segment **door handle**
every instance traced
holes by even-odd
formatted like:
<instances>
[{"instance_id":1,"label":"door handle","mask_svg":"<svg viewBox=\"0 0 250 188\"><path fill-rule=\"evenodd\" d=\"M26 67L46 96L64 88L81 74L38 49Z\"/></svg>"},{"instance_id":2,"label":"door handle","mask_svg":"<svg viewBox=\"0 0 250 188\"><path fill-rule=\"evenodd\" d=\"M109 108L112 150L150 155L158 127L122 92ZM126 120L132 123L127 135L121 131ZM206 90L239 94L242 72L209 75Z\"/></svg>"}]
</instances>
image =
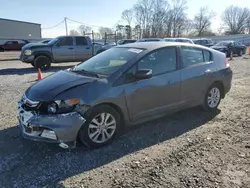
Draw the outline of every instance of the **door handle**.
<instances>
[{"instance_id":1,"label":"door handle","mask_svg":"<svg viewBox=\"0 0 250 188\"><path fill-rule=\"evenodd\" d=\"M67 49L73 50L75 48L72 47L70 48Z\"/></svg>"},{"instance_id":2,"label":"door handle","mask_svg":"<svg viewBox=\"0 0 250 188\"><path fill-rule=\"evenodd\" d=\"M86 49L90 49L90 47L86 47Z\"/></svg>"},{"instance_id":3,"label":"door handle","mask_svg":"<svg viewBox=\"0 0 250 188\"><path fill-rule=\"evenodd\" d=\"M208 75L211 74L211 70L209 69L207 69L204 73L204 75Z\"/></svg>"}]
</instances>

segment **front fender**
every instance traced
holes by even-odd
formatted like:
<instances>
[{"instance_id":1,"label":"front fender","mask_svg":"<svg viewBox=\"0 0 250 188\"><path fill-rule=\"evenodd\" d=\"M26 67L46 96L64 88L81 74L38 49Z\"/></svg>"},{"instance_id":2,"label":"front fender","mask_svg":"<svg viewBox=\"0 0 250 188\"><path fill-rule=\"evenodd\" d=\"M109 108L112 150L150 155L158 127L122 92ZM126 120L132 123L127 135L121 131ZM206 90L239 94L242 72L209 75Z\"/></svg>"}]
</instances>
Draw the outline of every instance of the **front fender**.
<instances>
[{"instance_id":1,"label":"front fender","mask_svg":"<svg viewBox=\"0 0 250 188\"><path fill-rule=\"evenodd\" d=\"M38 52L36 49L33 53L33 55L36 57L44 55L42 56L46 56L52 61L50 62L54 62L54 59L51 49L49 50L39 50Z\"/></svg>"}]
</instances>

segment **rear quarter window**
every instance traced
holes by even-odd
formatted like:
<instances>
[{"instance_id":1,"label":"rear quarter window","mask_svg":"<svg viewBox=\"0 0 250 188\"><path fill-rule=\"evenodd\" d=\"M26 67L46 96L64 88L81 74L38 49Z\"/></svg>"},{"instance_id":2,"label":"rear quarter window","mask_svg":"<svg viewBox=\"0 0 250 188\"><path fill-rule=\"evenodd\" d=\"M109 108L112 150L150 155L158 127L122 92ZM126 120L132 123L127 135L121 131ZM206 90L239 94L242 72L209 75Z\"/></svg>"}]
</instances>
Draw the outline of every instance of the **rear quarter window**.
<instances>
[{"instance_id":1,"label":"rear quarter window","mask_svg":"<svg viewBox=\"0 0 250 188\"><path fill-rule=\"evenodd\" d=\"M212 56L211 52L207 51L208 50L203 50L204 58L204 62L208 62L212 61Z\"/></svg>"},{"instance_id":2,"label":"rear quarter window","mask_svg":"<svg viewBox=\"0 0 250 188\"><path fill-rule=\"evenodd\" d=\"M183 66L184 68L204 62L203 56L203 52L202 49L191 47L183 47L185 46L181 47L182 51L182 58Z\"/></svg>"}]
</instances>

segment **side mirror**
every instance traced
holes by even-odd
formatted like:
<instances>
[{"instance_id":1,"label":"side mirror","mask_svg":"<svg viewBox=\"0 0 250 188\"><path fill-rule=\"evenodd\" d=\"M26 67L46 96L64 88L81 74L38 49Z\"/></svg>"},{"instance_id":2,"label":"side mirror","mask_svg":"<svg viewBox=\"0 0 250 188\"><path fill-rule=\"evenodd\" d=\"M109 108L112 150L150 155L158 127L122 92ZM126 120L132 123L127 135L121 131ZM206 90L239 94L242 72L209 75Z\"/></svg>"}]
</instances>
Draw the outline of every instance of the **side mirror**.
<instances>
[{"instance_id":1,"label":"side mirror","mask_svg":"<svg viewBox=\"0 0 250 188\"><path fill-rule=\"evenodd\" d=\"M152 77L152 70L150 69L141 69L137 71L135 75L135 78L139 80L146 79L148 79Z\"/></svg>"}]
</instances>

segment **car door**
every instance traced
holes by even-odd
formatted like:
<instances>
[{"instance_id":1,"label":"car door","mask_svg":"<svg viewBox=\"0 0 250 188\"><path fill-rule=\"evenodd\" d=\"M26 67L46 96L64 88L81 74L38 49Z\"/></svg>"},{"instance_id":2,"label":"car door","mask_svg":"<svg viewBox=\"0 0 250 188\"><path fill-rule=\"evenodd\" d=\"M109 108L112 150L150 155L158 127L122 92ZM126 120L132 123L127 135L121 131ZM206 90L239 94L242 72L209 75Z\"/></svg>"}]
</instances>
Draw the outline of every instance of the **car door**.
<instances>
[{"instance_id":1,"label":"car door","mask_svg":"<svg viewBox=\"0 0 250 188\"><path fill-rule=\"evenodd\" d=\"M135 78L130 74L134 75L137 70L146 69L151 69L153 74L152 78L141 80L134 80L124 85L125 92L127 105L131 120L136 121L146 118L164 113L168 110L171 110L177 108L180 101L181 82L180 75L180 70L177 69L177 52L175 47L168 47L153 52L145 56L134 66L128 71L130 76L129 78Z\"/></svg>"},{"instance_id":2,"label":"car door","mask_svg":"<svg viewBox=\"0 0 250 188\"><path fill-rule=\"evenodd\" d=\"M238 49L237 44L236 42L233 42L231 43L232 49L233 54L237 54L238 53Z\"/></svg>"},{"instance_id":3,"label":"car door","mask_svg":"<svg viewBox=\"0 0 250 188\"><path fill-rule=\"evenodd\" d=\"M17 47L18 42L16 41L10 41L6 42L4 46L5 50L18 50Z\"/></svg>"},{"instance_id":4,"label":"car door","mask_svg":"<svg viewBox=\"0 0 250 188\"><path fill-rule=\"evenodd\" d=\"M184 106L191 106L196 104L202 100L212 78L212 73L216 71L215 68L214 64L212 60L212 54L208 50L204 50L200 48L195 47L191 47L183 46L181 48L182 65L181 76L182 83L181 90L181 102L182 102Z\"/></svg>"},{"instance_id":5,"label":"car door","mask_svg":"<svg viewBox=\"0 0 250 188\"><path fill-rule=\"evenodd\" d=\"M58 40L58 41L52 48L53 56L55 61L58 62L66 62L75 61L75 52L73 42L73 37L63 37Z\"/></svg>"},{"instance_id":6,"label":"car door","mask_svg":"<svg viewBox=\"0 0 250 188\"><path fill-rule=\"evenodd\" d=\"M88 59L92 56L92 48L91 44L88 44L86 37L75 37L75 53L76 61L82 61Z\"/></svg>"}]
</instances>

